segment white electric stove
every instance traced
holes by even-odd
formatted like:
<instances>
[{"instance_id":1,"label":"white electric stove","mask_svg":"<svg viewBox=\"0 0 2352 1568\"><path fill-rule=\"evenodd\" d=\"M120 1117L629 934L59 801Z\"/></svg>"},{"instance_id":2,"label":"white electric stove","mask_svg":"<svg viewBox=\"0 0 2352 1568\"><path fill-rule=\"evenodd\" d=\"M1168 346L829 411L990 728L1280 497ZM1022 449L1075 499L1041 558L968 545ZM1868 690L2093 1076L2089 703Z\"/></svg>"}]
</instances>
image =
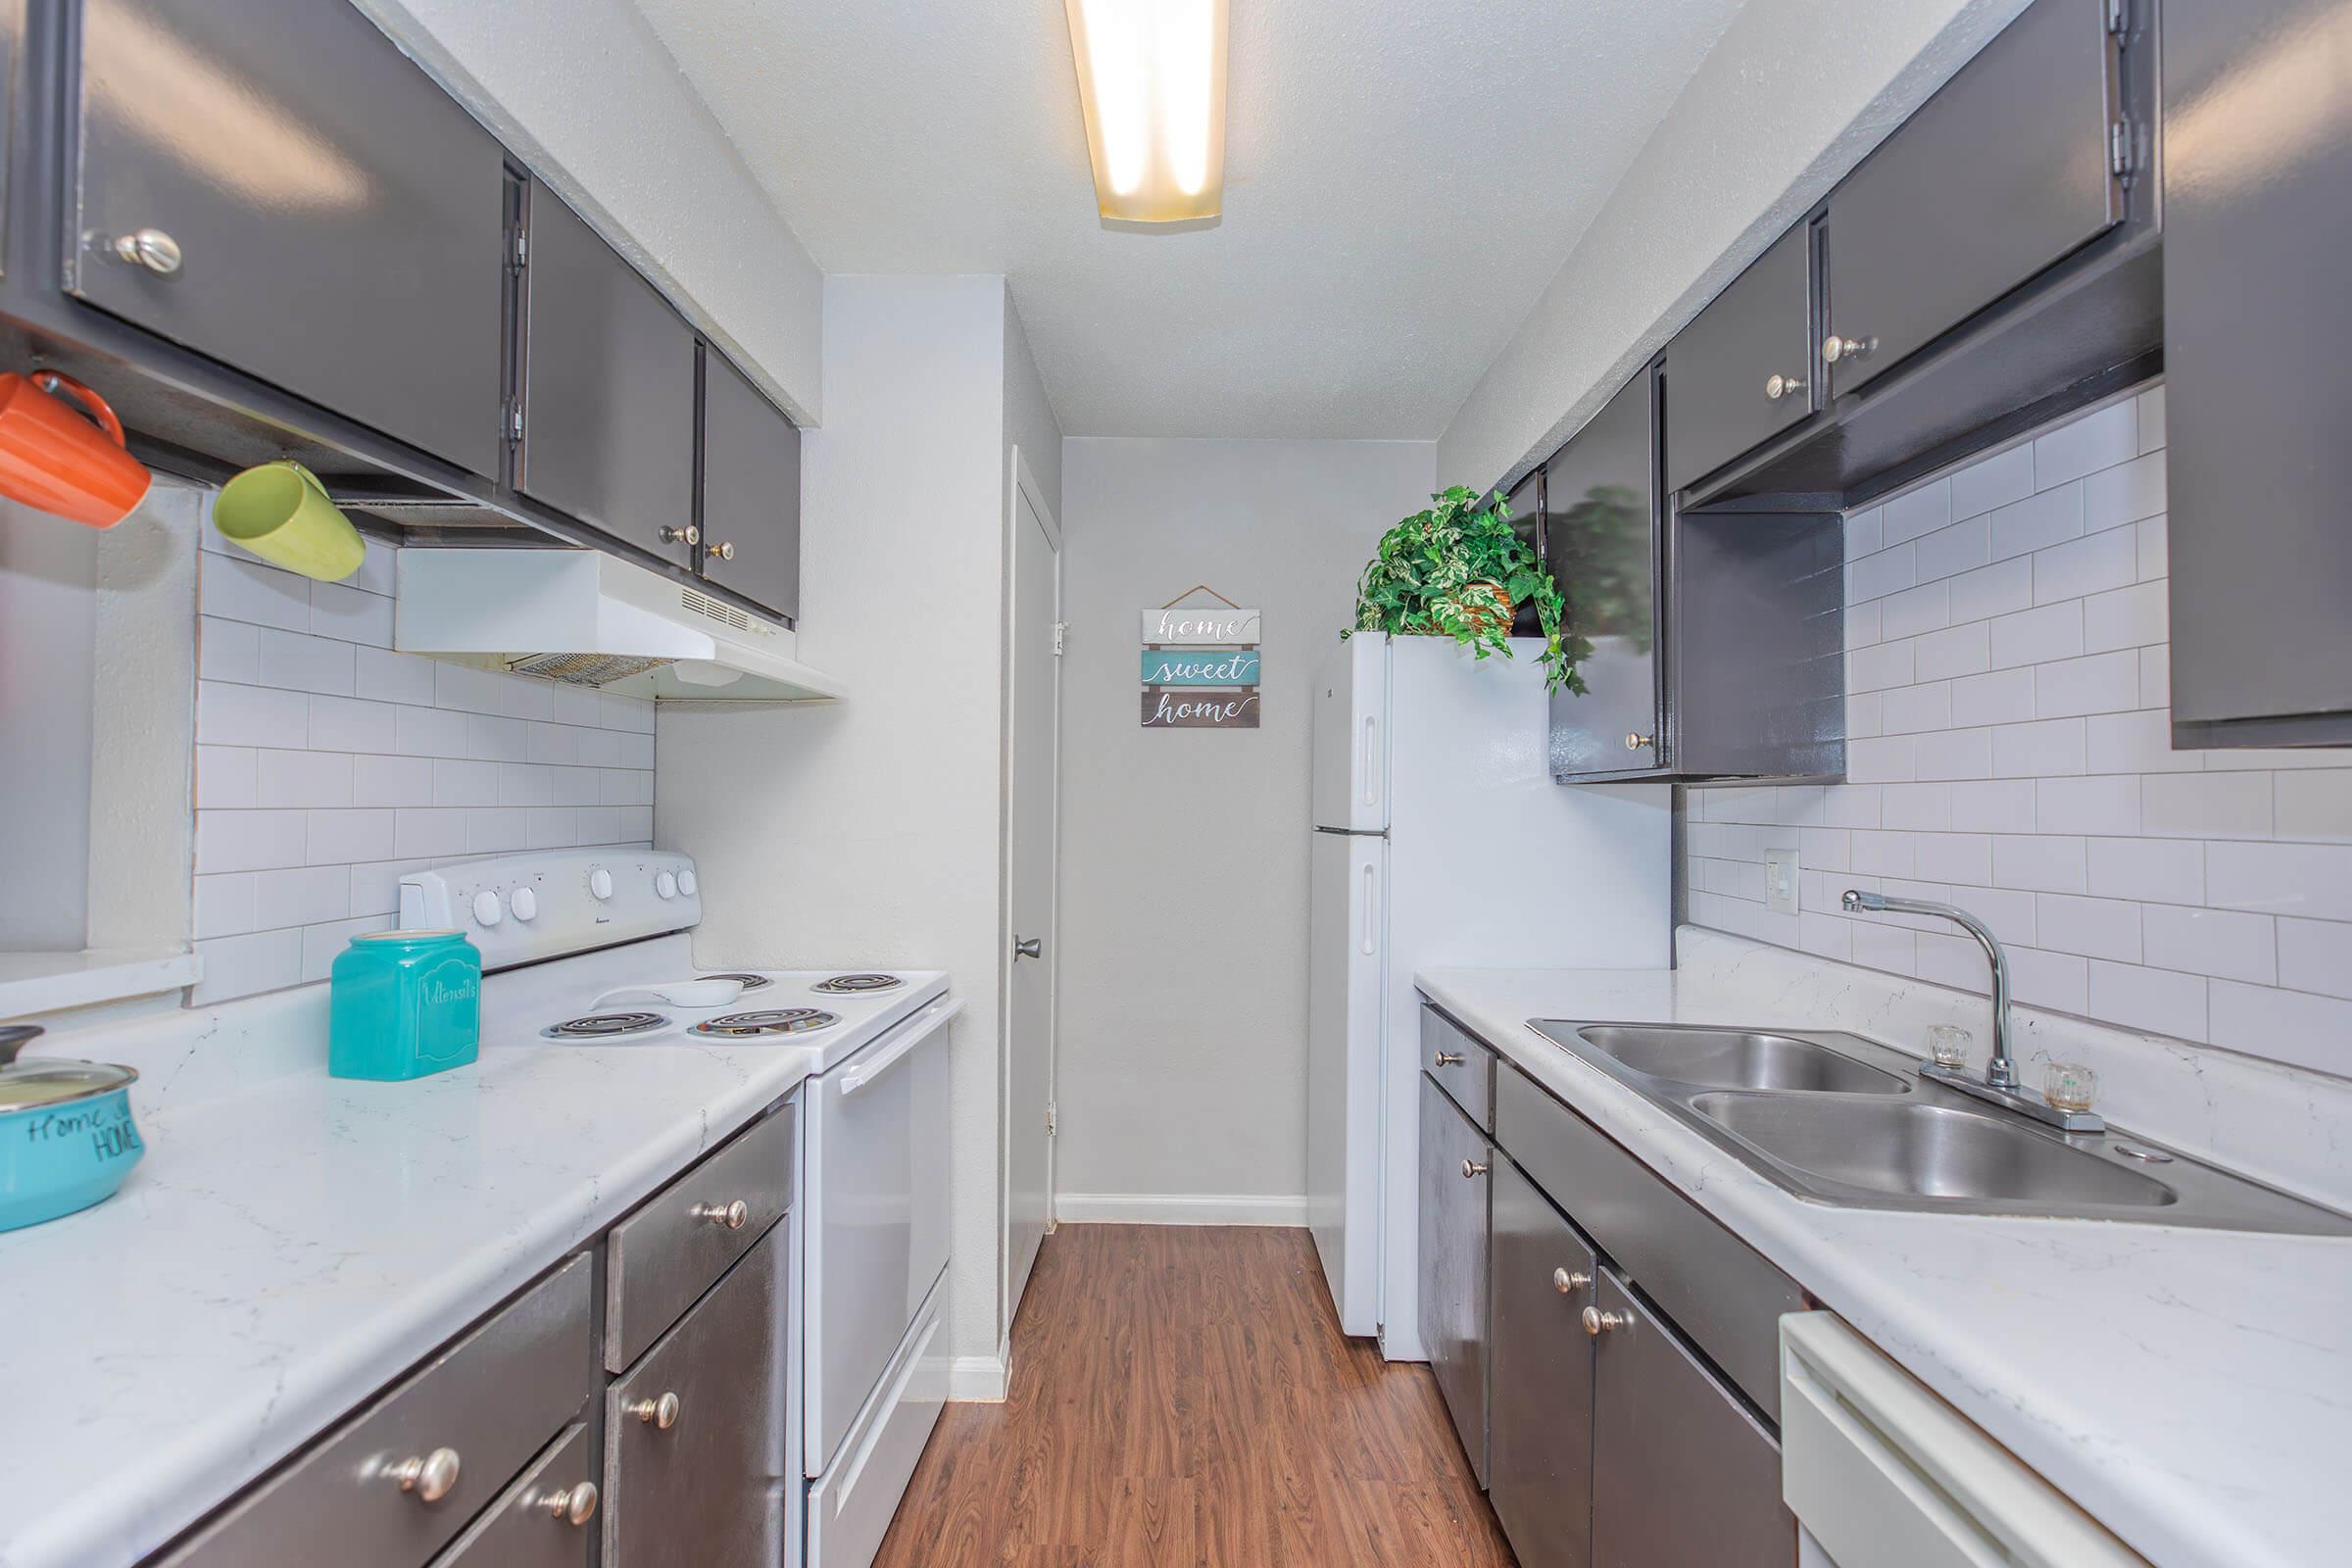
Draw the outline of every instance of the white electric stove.
<instances>
[{"instance_id":1,"label":"white electric stove","mask_svg":"<svg viewBox=\"0 0 2352 1568\"><path fill-rule=\"evenodd\" d=\"M560 852L462 862L403 878L401 925L463 930L483 953L482 1050L622 1052L711 1044L808 1052L810 1076L799 1092L801 1162L792 1220L794 1320L786 1337L797 1367L795 1447L806 1483L796 1540L809 1568L867 1568L946 1397L948 1361L937 1346L950 1251L949 1025L964 1006L940 971L699 969L687 934L701 919L699 877L689 857L657 852Z\"/></svg>"}]
</instances>

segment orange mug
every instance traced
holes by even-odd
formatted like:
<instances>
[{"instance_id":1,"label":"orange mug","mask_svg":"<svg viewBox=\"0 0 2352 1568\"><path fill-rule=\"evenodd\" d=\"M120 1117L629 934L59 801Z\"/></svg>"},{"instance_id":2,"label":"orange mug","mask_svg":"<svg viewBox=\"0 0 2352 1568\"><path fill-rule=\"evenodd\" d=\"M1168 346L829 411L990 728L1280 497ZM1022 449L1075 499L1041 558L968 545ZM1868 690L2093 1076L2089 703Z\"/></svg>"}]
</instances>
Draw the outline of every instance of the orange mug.
<instances>
[{"instance_id":1,"label":"orange mug","mask_svg":"<svg viewBox=\"0 0 2352 1568\"><path fill-rule=\"evenodd\" d=\"M45 369L29 374L0 373L0 493L28 506L98 528L113 527L140 504L153 481L145 466L127 452L123 427L103 397L61 372Z\"/></svg>"}]
</instances>

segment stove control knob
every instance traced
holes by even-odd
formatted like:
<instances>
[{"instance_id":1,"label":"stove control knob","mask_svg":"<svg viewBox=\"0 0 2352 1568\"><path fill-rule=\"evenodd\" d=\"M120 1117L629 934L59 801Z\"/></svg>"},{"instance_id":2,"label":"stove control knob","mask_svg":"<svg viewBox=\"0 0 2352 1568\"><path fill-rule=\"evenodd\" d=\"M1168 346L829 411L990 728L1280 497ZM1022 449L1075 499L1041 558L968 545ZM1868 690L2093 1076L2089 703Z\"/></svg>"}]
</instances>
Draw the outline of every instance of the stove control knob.
<instances>
[{"instance_id":1,"label":"stove control knob","mask_svg":"<svg viewBox=\"0 0 2352 1568\"><path fill-rule=\"evenodd\" d=\"M677 887L682 894L692 897L699 893L699 880L696 873L691 868L677 872Z\"/></svg>"},{"instance_id":2,"label":"stove control knob","mask_svg":"<svg viewBox=\"0 0 2352 1568\"><path fill-rule=\"evenodd\" d=\"M613 885L611 873L601 866L591 870L588 880L589 889L593 897L599 901L608 901L612 897Z\"/></svg>"},{"instance_id":3,"label":"stove control knob","mask_svg":"<svg viewBox=\"0 0 2352 1568\"><path fill-rule=\"evenodd\" d=\"M509 901L510 911L517 921L524 922L534 919L538 911L535 893L528 886L515 889Z\"/></svg>"},{"instance_id":4,"label":"stove control knob","mask_svg":"<svg viewBox=\"0 0 2352 1568\"><path fill-rule=\"evenodd\" d=\"M476 895L472 902L472 913L476 922L484 927L496 927L504 918L504 909L498 893L493 890L484 890Z\"/></svg>"},{"instance_id":5,"label":"stove control knob","mask_svg":"<svg viewBox=\"0 0 2352 1568\"><path fill-rule=\"evenodd\" d=\"M665 869L659 872L655 880L655 889L659 897L664 900L672 899L677 895L679 888L677 878L669 871Z\"/></svg>"}]
</instances>

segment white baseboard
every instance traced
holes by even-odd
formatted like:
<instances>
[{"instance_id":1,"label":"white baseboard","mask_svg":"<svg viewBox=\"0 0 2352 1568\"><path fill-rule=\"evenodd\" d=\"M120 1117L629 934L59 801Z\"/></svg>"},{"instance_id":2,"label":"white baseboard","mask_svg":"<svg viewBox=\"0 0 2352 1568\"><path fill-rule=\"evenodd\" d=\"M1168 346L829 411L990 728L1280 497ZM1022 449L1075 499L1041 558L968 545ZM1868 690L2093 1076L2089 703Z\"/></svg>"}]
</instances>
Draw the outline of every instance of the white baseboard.
<instances>
[{"instance_id":1,"label":"white baseboard","mask_svg":"<svg viewBox=\"0 0 2352 1568\"><path fill-rule=\"evenodd\" d=\"M1007 1397L1008 1362L1003 1354L955 1357L950 1361L948 1398L953 1402L1002 1402Z\"/></svg>"},{"instance_id":2,"label":"white baseboard","mask_svg":"<svg viewBox=\"0 0 2352 1568\"><path fill-rule=\"evenodd\" d=\"M1307 1207L1304 1195L1182 1195L1056 1193L1052 1201L1058 1223L1110 1223L1198 1226L1251 1226L1305 1227Z\"/></svg>"}]
</instances>

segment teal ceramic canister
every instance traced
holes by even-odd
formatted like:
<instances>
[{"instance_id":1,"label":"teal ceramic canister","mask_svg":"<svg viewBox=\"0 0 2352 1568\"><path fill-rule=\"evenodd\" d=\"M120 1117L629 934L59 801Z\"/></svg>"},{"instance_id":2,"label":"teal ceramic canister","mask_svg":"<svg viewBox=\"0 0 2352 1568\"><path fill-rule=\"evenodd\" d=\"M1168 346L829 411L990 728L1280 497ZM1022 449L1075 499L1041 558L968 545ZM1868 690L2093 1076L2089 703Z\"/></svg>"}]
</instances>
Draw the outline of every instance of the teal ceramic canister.
<instances>
[{"instance_id":1,"label":"teal ceramic canister","mask_svg":"<svg viewBox=\"0 0 2352 1568\"><path fill-rule=\"evenodd\" d=\"M479 951L456 930L398 930L356 935L331 970L329 1070L336 1077L391 1081L412 1079L473 1062L478 1055L481 962Z\"/></svg>"},{"instance_id":2,"label":"teal ceramic canister","mask_svg":"<svg viewBox=\"0 0 2352 1568\"><path fill-rule=\"evenodd\" d=\"M42 1031L36 1026L0 1027L0 1232L36 1224L93 1205L115 1193L145 1152L128 1104L128 1087L139 1076L132 1068L61 1058L15 1059L17 1049Z\"/></svg>"}]
</instances>

